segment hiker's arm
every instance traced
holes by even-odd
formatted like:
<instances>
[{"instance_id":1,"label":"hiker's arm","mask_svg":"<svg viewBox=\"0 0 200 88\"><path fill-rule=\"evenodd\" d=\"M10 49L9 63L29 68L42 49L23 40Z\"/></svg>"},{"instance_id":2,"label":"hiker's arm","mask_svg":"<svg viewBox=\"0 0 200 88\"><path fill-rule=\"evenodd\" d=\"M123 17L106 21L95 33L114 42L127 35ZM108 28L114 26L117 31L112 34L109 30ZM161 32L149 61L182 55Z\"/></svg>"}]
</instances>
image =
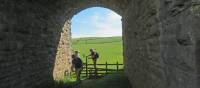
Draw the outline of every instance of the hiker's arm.
<instances>
[{"instance_id":1,"label":"hiker's arm","mask_svg":"<svg viewBox=\"0 0 200 88\"><path fill-rule=\"evenodd\" d=\"M86 56L86 58L91 59L91 56L93 55L90 54Z\"/></svg>"}]
</instances>

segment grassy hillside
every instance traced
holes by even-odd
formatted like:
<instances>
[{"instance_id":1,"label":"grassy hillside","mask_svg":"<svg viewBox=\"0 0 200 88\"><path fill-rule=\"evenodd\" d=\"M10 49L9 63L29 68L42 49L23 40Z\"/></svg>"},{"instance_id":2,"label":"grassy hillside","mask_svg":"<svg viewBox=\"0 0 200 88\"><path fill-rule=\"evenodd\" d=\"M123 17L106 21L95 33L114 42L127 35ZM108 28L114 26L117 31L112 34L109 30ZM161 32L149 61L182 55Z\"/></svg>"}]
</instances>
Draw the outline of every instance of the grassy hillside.
<instances>
[{"instance_id":1,"label":"grassy hillside","mask_svg":"<svg viewBox=\"0 0 200 88\"><path fill-rule=\"evenodd\" d=\"M106 61L109 63L116 63L118 61L119 63L123 63L123 55L122 38L120 37L102 37L104 38L98 37L94 37L90 38L81 38L73 39L72 42L72 46L74 50L76 50L80 51L80 55L85 63L85 56L89 54L89 50L90 48L94 48L99 54L100 56L97 63L106 63ZM89 63L93 62L91 61L93 60L89 60Z\"/></svg>"}]
</instances>

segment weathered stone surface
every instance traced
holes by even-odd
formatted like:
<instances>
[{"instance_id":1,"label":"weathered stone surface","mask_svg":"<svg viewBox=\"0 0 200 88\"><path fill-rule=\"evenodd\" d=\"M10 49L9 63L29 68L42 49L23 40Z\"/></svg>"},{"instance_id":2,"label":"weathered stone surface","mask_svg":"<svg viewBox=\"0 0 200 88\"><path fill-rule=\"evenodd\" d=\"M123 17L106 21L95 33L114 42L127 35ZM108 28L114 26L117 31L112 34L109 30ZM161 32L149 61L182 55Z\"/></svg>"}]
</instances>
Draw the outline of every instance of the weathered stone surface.
<instances>
[{"instance_id":1,"label":"weathered stone surface","mask_svg":"<svg viewBox=\"0 0 200 88\"><path fill-rule=\"evenodd\" d=\"M128 76L133 88L200 88L200 58L200 21L200 0L0 0L0 76L0 88L44 88L48 86L53 79L58 80L62 79L66 72L70 72L70 56L71 52L70 43L70 19L77 13L89 7L98 6L108 8L114 11L122 16L123 30L123 37L125 69L127 76Z\"/></svg>"},{"instance_id":2,"label":"weathered stone surface","mask_svg":"<svg viewBox=\"0 0 200 88\"><path fill-rule=\"evenodd\" d=\"M159 1L157 0L143 0L145 1L137 0L133 0L131 4L129 6L127 11L131 11L132 9L132 12L126 12L126 16L123 17L124 29L123 28L124 42L125 62L126 67L126 71L133 87L134 88L165 88L164 83L164 73L162 61L160 58L160 41L159 43L160 32L159 27L160 29L159 16L158 12L159 8Z\"/></svg>"},{"instance_id":3,"label":"weathered stone surface","mask_svg":"<svg viewBox=\"0 0 200 88\"><path fill-rule=\"evenodd\" d=\"M57 50L56 58L54 64L55 64L54 67L53 76L55 80L60 80L64 78L65 74L69 74L70 71L71 73L70 69L71 71L70 67L71 69L71 51L70 53L71 48L70 41L71 41L70 26L70 21L66 21L65 26L64 24L63 31L62 30L61 35L60 40L58 45Z\"/></svg>"},{"instance_id":4,"label":"weathered stone surface","mask_svg":"<svg viewBox=\"0 0 200 88\"><path fill-rule=\"evenodd\" d=\"M198 81L199 83L198 77L199 75L198 70L199 72L198 63L199 63L198 58L199 58L197 54L196 47L198 47L198 45L196 44L199 39L199 33L200 33L199 29L200 25L199 20L200 22L200 16L198 15L200 10L198 7L199 7L199 2L194 0L163 0L161 3L162 5L160 14L162 27L161 28L161 35L160 39L161 43L161 58L163 61L166 80L166 87L169 88L196 88L200 87Z\"/></svg>"}]
</instances>

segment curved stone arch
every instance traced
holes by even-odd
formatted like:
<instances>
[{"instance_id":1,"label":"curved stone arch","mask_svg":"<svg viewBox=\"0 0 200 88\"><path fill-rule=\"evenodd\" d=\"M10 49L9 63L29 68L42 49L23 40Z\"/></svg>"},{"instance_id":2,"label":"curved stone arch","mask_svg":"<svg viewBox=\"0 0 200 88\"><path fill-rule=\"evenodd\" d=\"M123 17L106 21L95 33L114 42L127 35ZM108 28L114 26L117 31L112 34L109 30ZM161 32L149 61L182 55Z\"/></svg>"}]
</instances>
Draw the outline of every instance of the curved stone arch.
<instances>
[{"instance_id":1,"label":"curved stone arch","mask_svg":"<svg viewBox=\"0 0 200 88\"><path fill-rule=\"evenodd\" d=\"M69 51L69 41L66 41L69 37L70 22L68 20L76 13L85 8L92 6L102 6L111 9L119 14L123 17L122 22L123 32L124 46L124 51L126 70L125 68L126 73L129 78L131 83L134 88L199 88L199 51L199 22L200 18L199 13L199 0L14 0L0 0L0 56L0 87L5 88L45 88L53 79L53 69L57 69L58 75L61 74L62 77L69 61L66 56L70 56ZM194 29L191 34L193 35L185 33L191 30L188 29ZM57 64L61 64L60 67L56 68ZM177 41L177 34L180 38ZM195 40L190 36L194 36ZM63 54L64 59L62 59L62 53ZM59 50L64 51L66 52L60 52ZM61 59L54 59L56 58L60 58L61 55Z\"/></svg>"},{"instance_id":2,"label":"curved stone arch","mask_svg":"<svg viewBox=\"0 0 200 88\"><path fill-rule=\"evenodd\" d=\"M66 5L71 5L72 7L71 6L69 10L69 8L65 9L71 13L69 14L70 13L66 13L70 19L71 18L74 17L72 16L83 10L91 7L100 7L107 8L113 11L122 16L123 16L124 12L125 14L126 9L128 6L130 2L130 0L108 0L110 1L104 0L85 0L84 2L84 0L80 2L76 2L79 0L74 0L76 1L72 1L66 2Z\"/></svg>"},{"instance_id":3,"label":"curved stone arch","mask_svg":"<svg viewBox=\"0 0 200 88\"><path fill-rule=\"evenodd\" d=\"M100 7L109 9L122 16L124 10L125 11L127 10L118 9L122 7L118 7L123 5L122 4L118 6L116 5L121 3L116 2L118 1L113 0L108 3L106 1L102 2L98 2L97 0L91 1L87 1L76 3L77 2L76 0L69 3L70 2L64 2L66 3L62 5L70 5L72 6L69 8L63 8L64 15L62 14L60 14L62 18L65 18L66 23L65 21L63 28L61 35L60 41L58 45L61 47L57 50L61 50L57 52L58 55L56 57L56 63L60 63L56 65L55 64L53 73L54 77L55 80L59 80L63 78L66 71L69 71L70 73L70 68L68 68L66 67L70 65L65 65L68 63L64 62L58 62L62 59L63 59L67 60L67 58L62 58L65 56L63 55L67 55L70 56L71 52L65 52L67 51L62 49L66 47L65 46L71 46L69 43L70 42L65 39L70 40L71 36L71 20L73 16L82 11L88 8L95 7ZM69 63L70 61L70 59L68 59ZM115 3L112 3L110 2L114 2ZM71 48L69 47L67 48L70 48L71 51ZM98 1L103 1L101 0L100 0ZM62 54L63 53L64 53L66 54ZM125 4L124 6L126 6ZM64 46L62 45L66 45ZM67 57L69 58L71 57ZM66 68L63 68L64 67ZM60 69L61 68L63 69Z\"/></svg>"},{"instance_id":4,"label":"curved stone arch","mask_svg":"<svg viewBox=\"0 0 200 88\"><path fill-rule=\"evenodd\" d=\"M68 70L69 65L70 49L69 35L70 35L70 23L69 21L74 14L85 8L93 6L100 6L105 7L111 9L119 14L123 17L122 22L123 31L123 38L124 44L124 48L126 60L125 64L127 68L126 67L126 72L130 80L133 87L144 88L151 86L156 87L162 85L158 83L152 84L153 81L162 81L159 77L154 79L150 74L160 74L159 67L154 69L156 71L152 73L149 69L154 67L145 59L150 57L152 53L150 52L152 48L156 47L154 50L158 55L154 57L159 65L159 49L157 46L159 46L159 33L157 25L158 22L154 20L157 18L158 9L156 3L157 0L89 0L36 0L38 1L30 0L21 0L15 1L1 0L2 5L0 5L0 10L1 14L0 14L2 18L0 22L2 31L0 37L4 39L0 39L2 47L5 47L0 49L5 54L1 55L1 58L7 58L2 60L5 62L0 64L3 68L1 70L1 82L0 86L3 88L45 88L46 85L54 79L62 79L66 70ZM153 42L150 40L155 40ZM144 78L148 78L147 80ZM6 83L8 84L1 84Z\"/></svg>"},{"instance_id":5,"label":"curved stone arch","mask_svg":"<svg viewBox=\"0 0 200 88\"><path fill-rule=\"evenodd\" d=\"M151 1L152 2L150 5L150 1L146 1L148 4L139 0L108 0L110 1L104 0L87 1L76 3L76 0L72 2L71 1L70 6L69 6L63 10L65 14L67 21L64 25L70 25L70 19L77 13L87 8L97 6L104 7L110 9L114 11L122 16L122 25L123 33L123 40L124 52L125 60L124 62L127 75L130 79L131 83L134 87L137 87L146 88L150 86L153 88L155 87L162 88L164 85L163 79L164 79L162 70L159 70L162 68L162 64L160 58L159 37L160 35L159 26L158 6L156 5L156 1ZM154 63L155 63L159 64L156 68L153 64L150 64L151 59L155 59ZM69 30L70 32L70 27L67 27L69 28L65 30ZM56 75L61 77L64 75ZM152 78L154 77L152 75L156 76L156 78ZM152 71L148 69L152 69L154 71ZM135 78L135 80L134 80L130 78ZM153 83L153 82L158 82L154 84ZM100 1L101 2L96 2L96 1ZM144 9L142 6L144 6L145 5ZM63 34L66 35L70 35L68 34ZM56 71L54 72L58 72L60 71ZM70 2L65 2L68 3ZM116 3L111 3L114 2Z\"/></svg>"},{"instance_id":6,"label":"curved stone arch","mask_svg":"<svg viewBox=\"0 0 200 88\"><path fill-rule=\"evenodd\" d=\"M74 15L79 14L79 12L89 9L94 7L98 7L108 9L121 16L123 15L119 14L119 12L117 12L117 11L105 6L99 5L91 5L89 6L82 7L73 12L73 15L71 15L70 14L69 19L73 18L73 16L76 16Z\"/></svg>"}]
</instances>

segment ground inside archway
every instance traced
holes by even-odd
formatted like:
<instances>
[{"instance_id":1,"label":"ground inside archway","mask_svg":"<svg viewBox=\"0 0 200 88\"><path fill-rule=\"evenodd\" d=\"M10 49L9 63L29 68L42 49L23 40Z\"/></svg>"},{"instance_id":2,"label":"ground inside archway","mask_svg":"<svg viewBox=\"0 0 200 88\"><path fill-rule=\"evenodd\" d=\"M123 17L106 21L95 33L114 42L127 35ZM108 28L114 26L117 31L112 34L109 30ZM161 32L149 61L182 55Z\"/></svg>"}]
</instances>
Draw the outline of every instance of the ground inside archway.
<instances>
[{"instance_id":1,"label":"ground inside archway","mask_svg":"<svg viewBox=\"0 0 200 88\"><path fill-rule=\"evenodd\" d=\"M131 88L131 86L128 79L125 75L125 74L121 72L122 73L118 73L107 75L104 77L97 79L88 79L84 80L79 84L78 84L75 82L59 82L56 86L55 88Z\"/></svg>"},{"instance_id":2,"label":"ground inside archway","mask_svg":"<svg viewBox=\"0 0 200 88\"><path fill-rule=\"evenodd\" d=\"M83 81L83 82L80 86L80 88L131 88L131 87L128 80L124 75L125 74L116 74L112 75L108 75L103 78L95 80L87 80Z\"/></svg>"}]
</instances>

